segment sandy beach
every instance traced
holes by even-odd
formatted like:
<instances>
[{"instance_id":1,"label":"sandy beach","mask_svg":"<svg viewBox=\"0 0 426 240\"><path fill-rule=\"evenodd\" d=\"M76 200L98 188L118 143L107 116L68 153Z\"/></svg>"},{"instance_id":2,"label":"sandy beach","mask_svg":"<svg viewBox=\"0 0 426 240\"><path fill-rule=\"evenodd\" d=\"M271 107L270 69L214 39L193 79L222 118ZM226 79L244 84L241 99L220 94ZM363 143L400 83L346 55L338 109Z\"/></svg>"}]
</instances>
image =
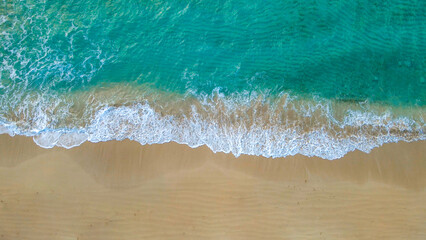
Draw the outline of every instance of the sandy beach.
<instances>
[{"instance_id":1,"label":"sandy beach","mask_svg":"<svg viewBox=\"0 0 426 240\"><path fill-rule=\"evenodd\" d=\"M426 239L426 142L398 143L387 144L367 154L358 151L347 154L344 158L332 161L301 156L273 159L249 156L235 157L229 154L211 152L207 147L192 148L174 143L146 146L128 140L120 142L87 143L71 149L58 148L44 149L37 146L30 138L2 134L0 140L0 239L51 239L77 240L94 239L237 239Z\"/></svg>"}]
</instances>

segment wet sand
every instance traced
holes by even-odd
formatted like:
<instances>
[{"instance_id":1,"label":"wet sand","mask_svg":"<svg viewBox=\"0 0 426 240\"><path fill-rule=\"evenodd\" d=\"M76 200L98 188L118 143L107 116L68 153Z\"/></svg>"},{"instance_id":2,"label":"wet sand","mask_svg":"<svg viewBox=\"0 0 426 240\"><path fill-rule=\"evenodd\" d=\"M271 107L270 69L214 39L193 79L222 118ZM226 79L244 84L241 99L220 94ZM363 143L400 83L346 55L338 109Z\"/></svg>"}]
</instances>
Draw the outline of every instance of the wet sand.
<instances>
[{"instance_id":1,"label":"wet sand","mask_svg":"<svg viewBox=\"0 0 426 240\"><path fill-rule=\"evenodd\" d=\"M386 144L368 154L356 151L334 161L298 156L276 159L248 156L237 158L230 154L219 153L214 155L206 146L194 149L174 143L146 146L131 141L94 143L87 143L69 150L61 148L45 149L39 147L29 138L0 135L0 239L80 239L274 239L426 239L426 142Z\"/></svg>"}]
</instances>

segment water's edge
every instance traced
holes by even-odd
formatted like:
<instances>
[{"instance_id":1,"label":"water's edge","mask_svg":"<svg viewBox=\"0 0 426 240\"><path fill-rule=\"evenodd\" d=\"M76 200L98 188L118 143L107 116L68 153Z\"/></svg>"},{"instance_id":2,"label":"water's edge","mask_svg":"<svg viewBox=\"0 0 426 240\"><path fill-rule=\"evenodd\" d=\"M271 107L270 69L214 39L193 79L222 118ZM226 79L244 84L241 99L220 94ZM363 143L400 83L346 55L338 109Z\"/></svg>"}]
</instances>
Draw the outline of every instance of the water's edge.
<instances>
[{"instance_id":1,"label":"water's edge","mask_svg":"<svg viewBox=\"0 0 426 240\"><path fill-rule=\"evenodd\" d=\"M53 105L42 101L37 104L25 104L24 110L15 111L16 117L9 120L0 119L0 134L31 136L39 146L46 148L58 147L71 148L77 146L86 141L95 142L130 139L145 145L172 142L188 145L193 148L205 145L215 152L231 153L237 156L243 154L277 158L301 154L307 156L315 156L331 160L343 157L347 153L356 150L367 152L374 148L389 142L426 140L425 109L421 107L408 109L365 103L353 103L339 102L323 99L303 99L285 94L275 100L270 100L259 94L249 93L227 97L219 93L201 98L186 97L181 99L168 97L164 100L157 96L143 97L125 102L95 102L93 93L74 97L87 105L80 106L75 100L63 99L56 99L56 101L68 103L73 101L73 105L54 104L54 110L46 109ZM36 108L29 109L30 105ZM123 96L128 99L128 95Z\"/></svg>"}]
</instances>

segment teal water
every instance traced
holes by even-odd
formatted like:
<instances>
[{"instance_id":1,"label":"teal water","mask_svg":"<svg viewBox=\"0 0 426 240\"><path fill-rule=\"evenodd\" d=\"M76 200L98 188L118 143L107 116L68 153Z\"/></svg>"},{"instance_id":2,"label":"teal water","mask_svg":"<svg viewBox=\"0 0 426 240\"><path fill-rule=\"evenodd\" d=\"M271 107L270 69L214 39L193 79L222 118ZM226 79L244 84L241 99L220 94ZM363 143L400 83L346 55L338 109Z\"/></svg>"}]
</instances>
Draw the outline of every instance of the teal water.
<instances>
[{"instance_id":1,"label":"teal water","mask_svg":"<svg viewBox=\"0 0 426 240\"><path fill-rule=\"evenodd\" d=\"M256 0L142 1L128 0L112 1L88 0L61 1L55 0L35 1L0 0L0 120L9 132L38 136L44 132L55 132L54 143L62 133L77 132L85 134L82 139L92 141L131 138L144 144L177 141L193 146L205 144L215 150L278 157L299 153L334 158L354 149L368 150L389 141L425 139L426 69L426 2L401 0L385 1L344 1L340 0L308 1ZM99 111L116 112L116 118L123 111L132 111L145 120L147 110L145 106L149 106L153 115L170 116L166 122L195 118L202 126L199 135L177 133L173 126L131 124L126 134L116 131L100 136L93 124L106 115L99 116ZM122 86L143 87L151 92L148 100L139 93L119 91L99 104L77 104L70 95L95 92L101 89L118 88ZM264 116L253 115L246 120L239 114L236 118L239 125L225 124L228 118L243 104L251 105L258 98L270 111L266 115L272 118L257 125L251 124ZM178 110L164 112L167 101L160 103L152 97L152 92L165 96L173 94L175 102L196 99L204 106L202 125L194 113L202 110ZM341 143L342 153L335 155L328 153L323 143L314 144L320 153L300 149L303 141L320 141L324 138L350 142ZM273 99L282 99L283 96L311 101L306 107L296 107L302 117L291 119L287 105L279 106L284 111L278 111ZM168 136L146 141L146 132L168 129ZM335 102L352 103L355 107L345 106L341 118L333 115L337 110L331 107ZM301 112L319 108L327 119L316 119ZM244 125L236 140L219 126L225 125L234 130ZM252 135L255 127L264 138L259 151ZM302 136L294 151L277 151ZM224 139L220 148L211 143L215 137L204 139L212 130L217 138ZM414 109L415 114L396 114L394 108ZM225 101L226 109L217 114L218 97ZM368 146L360 147L359 142L367 135L372 139ZM357 125L358 136L344 127ZM312 118L308 122L320 121L323 125L307 124L306 116ZM188 123L183 129L194 132L194 126ZM164 120L157 117L150 120L158 123ZM383 107L365 107L366 103ZM129 104L134 104L132 110L127 109ZM219 114L220 122L215 122Z\"/></svg>"}]
</instances>

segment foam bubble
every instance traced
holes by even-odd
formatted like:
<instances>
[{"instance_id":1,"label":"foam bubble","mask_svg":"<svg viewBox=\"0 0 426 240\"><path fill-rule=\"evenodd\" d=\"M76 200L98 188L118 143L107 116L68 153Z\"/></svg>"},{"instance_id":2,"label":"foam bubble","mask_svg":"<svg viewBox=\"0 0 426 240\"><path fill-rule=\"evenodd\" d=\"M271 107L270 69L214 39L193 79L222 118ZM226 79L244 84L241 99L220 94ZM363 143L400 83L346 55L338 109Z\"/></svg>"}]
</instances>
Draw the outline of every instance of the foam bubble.
<instances>
[{"instance_id":1,"label":"foam bubble","mask_svg":"<svg viewBox=\"0 0 426 240\"><path fill-rule=\"evenodd\" d=\"M5 126L0 125L0 134L10 134L8 135L13 136L15 135L13 131L12 131L8 128Z\"/></svg>"},{"instance_id":2,"label":"foam bubble","mask_svg":"<svg viewBox=\"0 0 426 240\"><path fill-rule=\"evenodd\" d=\"M83 142L87 141L88 137L88 134L83 132L82 133L76 132L69 132L71 133L66 133L62 134L56 143L56 146L63 147L68 149L73 147L81 145Z\"/></svg>"},{"instance_id":3,"label":"foam bubble","mask_svg":"<svg viewBox=\"0 0 426 240\"><path fill-rule=\"evenodd\" d=\"M58 142L58 141L62 134L60 131L48 131L50 132L45 132L39 133L39 134L34 136L33 139L36 144L44 148L53 148Z\"/></svg>"}]
</instances>

